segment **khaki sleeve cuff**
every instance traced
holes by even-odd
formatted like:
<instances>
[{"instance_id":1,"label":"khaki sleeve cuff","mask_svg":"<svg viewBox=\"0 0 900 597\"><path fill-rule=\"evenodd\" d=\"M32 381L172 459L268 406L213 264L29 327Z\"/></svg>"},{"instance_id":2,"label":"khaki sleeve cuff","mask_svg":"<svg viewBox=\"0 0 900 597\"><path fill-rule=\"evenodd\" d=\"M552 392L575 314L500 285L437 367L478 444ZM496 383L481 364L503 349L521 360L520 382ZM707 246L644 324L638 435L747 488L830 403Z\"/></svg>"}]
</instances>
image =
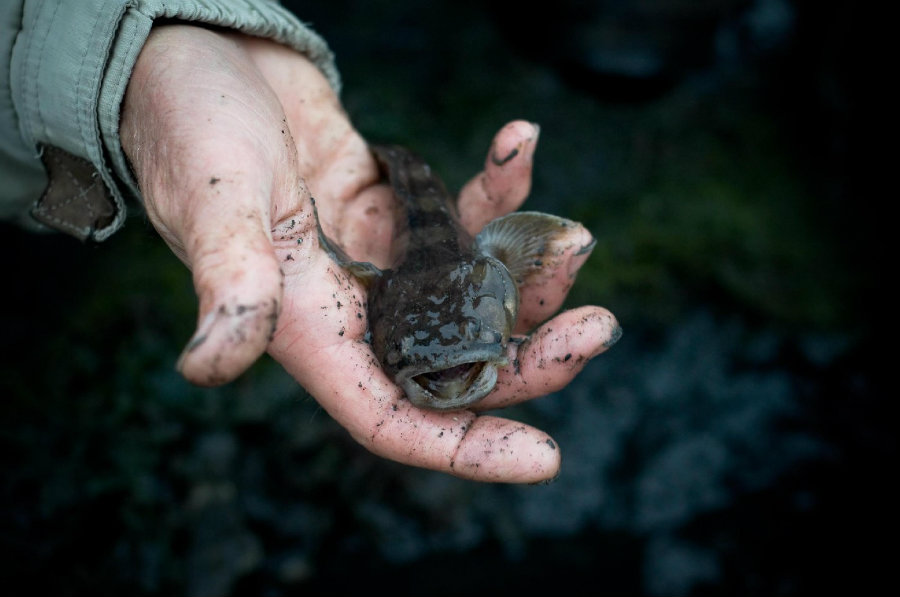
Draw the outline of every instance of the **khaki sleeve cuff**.
<instances>
[{"instance_id":1,"label":"khaki sleeve cuff","mask_svg":"<svg viewBox=\"0 0 900 597\"><path fill-rule=\"evenodd\" d=\"M141 197L121 146L119 128L122 101L135 62L155 20L162 18L213 25L279 41L306 55L339 92L340 82L332 54L323 39L288 11L272 0L98 0L26 2L23 17L23 34L13 50L10 85L23 141L38 153L50 146L89 162L103 183L99 196L94 175L81 186L52 184L31 211L37 221L82 238L102 241L123 225L126 211L123 197ZM91 187L92 207L81 212L73 208L79 203L58 194L71 187L76 190ZM47 165L60 163L60 153L43 160L49 174L59 174ZM64 168L66 177L85 170L80 166ZM104 195L109 206L98 206ZM65 158L65 164L75 163Z\"/></svg>"}]
</instances>

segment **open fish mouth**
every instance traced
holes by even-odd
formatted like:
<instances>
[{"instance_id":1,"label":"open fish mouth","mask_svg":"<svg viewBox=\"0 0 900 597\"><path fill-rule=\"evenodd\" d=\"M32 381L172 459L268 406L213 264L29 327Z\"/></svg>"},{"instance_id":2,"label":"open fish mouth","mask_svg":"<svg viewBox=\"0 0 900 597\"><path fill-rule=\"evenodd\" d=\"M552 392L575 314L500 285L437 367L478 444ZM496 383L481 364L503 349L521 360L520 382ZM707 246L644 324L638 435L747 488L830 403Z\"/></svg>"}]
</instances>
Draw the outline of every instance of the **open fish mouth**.
<instances>
[{"instance_id":1,"label":"open fish mouth","mask_svg":"<svg viewBox=\"0 0 900 597\"><path fill-rule=\"evenodd\" d=\"M413 380L436 397L443 399L451 398L464 392L478 376L482 371L486 363L483 361L478 362L465 363L446 369L421 374L413 377Z\"/></svg>"},{"instance_id":2,"label":"open fish mouth","mask_svg":"<svg viewBox=\"0 0 900 597\"><path fill-rule=\"evenodd\" d=\"M490 355L494 358L484 358L446 364L442 367L429 369L424 371L420 368L410 367L398 374L397 378L409 398L414 404L434 409L447 410L464 408L482 399L495 387L497 379L497 366L505 364L505 359L498 358L499 355Z\"/></svg>"}]
</instances>

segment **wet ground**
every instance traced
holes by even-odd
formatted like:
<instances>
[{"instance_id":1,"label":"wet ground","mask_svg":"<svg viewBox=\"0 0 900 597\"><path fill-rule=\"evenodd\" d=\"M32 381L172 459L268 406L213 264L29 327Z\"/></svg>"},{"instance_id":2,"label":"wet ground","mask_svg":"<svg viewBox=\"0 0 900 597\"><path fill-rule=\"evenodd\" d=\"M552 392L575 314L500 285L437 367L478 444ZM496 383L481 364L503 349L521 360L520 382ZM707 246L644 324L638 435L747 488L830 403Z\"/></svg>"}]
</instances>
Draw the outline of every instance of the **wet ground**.
<instances>
[{"instance_id":1,"label":"wet ground","mask_svg":"<svg viewBox=\"0 0 900 597\"><path fill-rule=\"evenodd\" d=\"M504 412L550 431L563 453L562 474L548 486L480 485L383 461L365 452L267 358L236 382L219 389L191 388L172 368L196 318L189 275L137 212L122 232L98 247L57 236L36 237L4 225L0 241L15 276L2 295L0 377L0 539L3 582L61 594L339 594L372 590L432 595L551 590L571 581L591 595L806 595L827 589L863 592L888 581L892 554L880 545L896 536L896 491L887 486L898 452L888 407L884 299L877 267L883 230L853 161L863 109L846 41L854 21L834 8L775 1L703 3L714 15L690 13L690 3L658 0L650 14L609 7L581 14L566 2L550 15L512 28L507 3L443 5L416 12L393 3L333 3L304 14L333 44L344 79L343 100L356 125L371 140L403 143L424 154L456 189L479 167L493 132L513 117L542 124L532 196L525 206L582 220L599 241L572 292L570 304L601 303L618 316L626 335L561 393Z\"/></svg>"}]
</instances>

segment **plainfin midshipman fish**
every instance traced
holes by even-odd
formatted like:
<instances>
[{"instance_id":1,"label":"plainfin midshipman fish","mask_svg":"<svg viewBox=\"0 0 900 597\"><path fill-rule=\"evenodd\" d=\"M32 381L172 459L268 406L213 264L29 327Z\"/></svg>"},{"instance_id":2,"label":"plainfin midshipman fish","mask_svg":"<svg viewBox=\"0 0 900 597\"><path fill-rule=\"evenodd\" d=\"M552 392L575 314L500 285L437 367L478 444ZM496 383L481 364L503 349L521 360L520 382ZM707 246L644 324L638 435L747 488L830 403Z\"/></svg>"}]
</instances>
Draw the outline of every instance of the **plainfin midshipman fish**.
<instances>
[{"instance_id":1,"label":"plainfin midshipman fish","mask_svg":"<svg viewBox=\"0 0 900 597\"><path fill-rule=\"evenodd\" d=\"M507 365L507 344L516 323L519 304L518 285L540 265L543 252L553 238L578 224L570 220L538 212L515 212L491 221L473 238L460 224L454 200L441 181L421 158L400 146L373 146L371 150L405 214L408 237L405 252L389 269L382 270L367 262L353 261L319 229L320 243L335 261L365 283L368 289L368 322L372 347L384 370L404 390L409 400L417 406L441 410L461 409L470 406L489 394L497 382L497 368Z\"/></svg>"}]
</instances>

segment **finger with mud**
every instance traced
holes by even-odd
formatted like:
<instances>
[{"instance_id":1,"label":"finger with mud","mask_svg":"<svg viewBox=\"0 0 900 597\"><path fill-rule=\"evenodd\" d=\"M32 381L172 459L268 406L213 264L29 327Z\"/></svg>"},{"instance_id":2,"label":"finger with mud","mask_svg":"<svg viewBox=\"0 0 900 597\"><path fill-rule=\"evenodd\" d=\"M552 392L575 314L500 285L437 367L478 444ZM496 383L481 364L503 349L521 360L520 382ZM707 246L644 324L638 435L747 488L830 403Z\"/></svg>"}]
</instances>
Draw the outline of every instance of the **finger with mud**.
<instances>
[{"instance_id":1,"label":"finger with mud","mask_svg":"<svg viewBox=\"0 0 900 597\"><path fill-rule=\"evenodd\" d=\"M520 296L519 312L514 333L519 334L526 333L550 317L559 310L576 279L577 272L589 257L596 243L591 233L579 223L571 222L571 226L565 229L548 243L539 259L539 265L533 268L519 288Z\"/></svg>"},{"instance_id":2,"label":"finger with mud","mask_svg":"<svg viewBox=\"0 0 900 597\"><path fill-rule=\"evenodd\" d=\"M300 343L282 347L275 343L273 355L316 399L323 408L363 446L375 454L400 463L443 472L462 478L479 481L519 483L538 483L554 478L559 471L560 455L555 443L546 433L521 423L495 417L480 417L469 411L437 412L416 407L407 400L400 389L385 375L368 344L358 338L347 339L309 351Z\"/></svg>"},{"instance_id":3,"label":"finger with mud","mask_svg":"<svg viewBox=\"0 0 900 597\"><path fill-rule=\"evenodd\" d=\"M198 323L197 329L180 356L176 367L189 381L202 386L217 386L232 380L249 367L264 351L274 332L281 308L282 294L282 275L268 238L264 232L259 230L241 232L241 243L222 243L214 250L200 253L193 261L194 281L200 300ZM201 241L215 244L215 236L210 236Z\"/></svg>"},{"instance_id":4,"label":"finger with mud","mask_svg":"<svg viewBox=\"0 0 900 597\"><path fill-rule=\"evenodd\" d=\"M469 181L460 192L458 206L462 224L472 235L477 234L490 220L516 210L525 200L530 192L534 153L539 135L539 127L535 124L518 119L505 125L494 138L484 164L484 169Z\"/></svg>"},{"instance_id":5,"label":"finger with mud","mask_svg":"<svg viewBox=\"0 0 900 597\"><path fill-rule=\"evenodd\" d=\"M521 343L509 342L509 365L498 371L498 377L495 390L475 406L477 410L499 408L555 392L563 388L580 372L590 359L604 352L621 337L622 331L615 317L607 310L600 307L587 306L563 312L540 327Z\"/></svg>"}]
</instances>

